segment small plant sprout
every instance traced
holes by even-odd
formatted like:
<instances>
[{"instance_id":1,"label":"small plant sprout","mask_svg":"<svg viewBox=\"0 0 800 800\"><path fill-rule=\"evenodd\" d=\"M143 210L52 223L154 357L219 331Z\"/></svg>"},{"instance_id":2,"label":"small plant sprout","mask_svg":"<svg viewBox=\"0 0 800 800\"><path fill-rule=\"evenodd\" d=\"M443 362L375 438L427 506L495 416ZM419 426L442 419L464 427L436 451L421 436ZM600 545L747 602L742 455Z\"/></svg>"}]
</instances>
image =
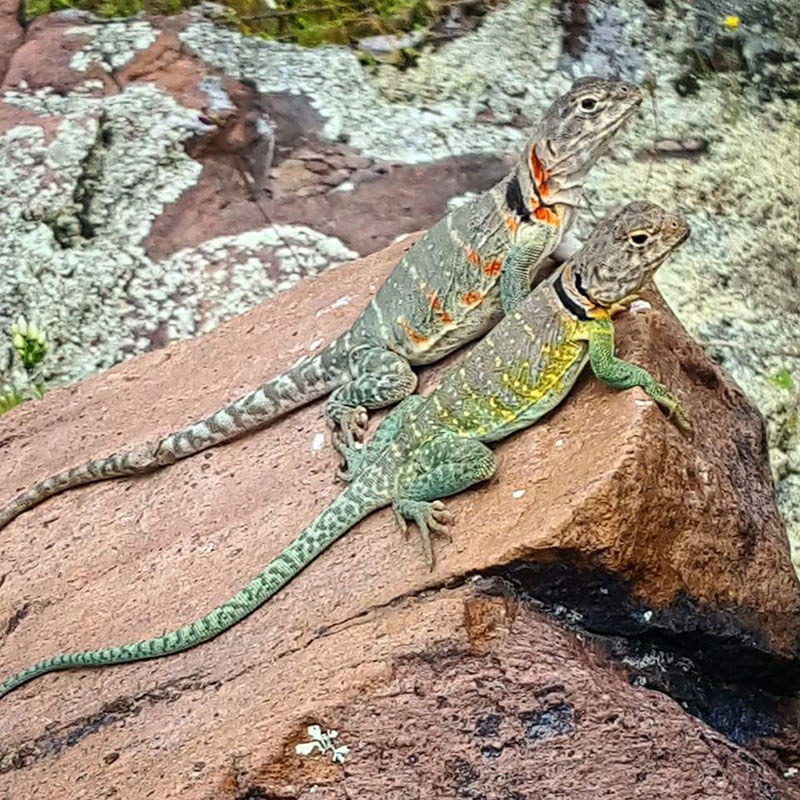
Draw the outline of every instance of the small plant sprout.
<instances>
[{"instance_id":1,"label":"small plant sprout","mask_svg":"<svg viewBox=\"0 0 800 800\"><path fill-rule=\"evenodd\" d=\"M338 731L330 729L323 733L322 728L318 725L312 725L307 728L307 731L310 741L296 745L295 750L298 755L305 757L310 756L316 749L322 754L329 752L334 763L343 763L350 750L348 746L344 745L337 747L334 745L334 741L338 736Z\"/></svg>"},{"instance_id":2,"label":"small plant sprout","mask_svg":"<svg viewBox=\"0 0 800 800\"><path fill-rule=\"evenodd\" d=\"M35 322L28 322L21 314L17 321L13 323L11 327L12 345L27 373L31 374L44 359L47 349L45 333L39 329Z\"/></svg>"},{"instance_id":3,"label":"small plant sprout","mask_svg":"<svg viewBox=\"0 0 800 800\"><path fill-rule=\"evenodd\" d=\"M0 415L21 404L26 397L40 398L46 393L41 366L48 349L45 333L33 322L29 322L21 315L10 327L11 349L5 351L7 358L7 364L0 364ZM26 375L26 385L22 386L15 382L11 375L14 356L19 361Z\"/></svg>"}]
</instances>

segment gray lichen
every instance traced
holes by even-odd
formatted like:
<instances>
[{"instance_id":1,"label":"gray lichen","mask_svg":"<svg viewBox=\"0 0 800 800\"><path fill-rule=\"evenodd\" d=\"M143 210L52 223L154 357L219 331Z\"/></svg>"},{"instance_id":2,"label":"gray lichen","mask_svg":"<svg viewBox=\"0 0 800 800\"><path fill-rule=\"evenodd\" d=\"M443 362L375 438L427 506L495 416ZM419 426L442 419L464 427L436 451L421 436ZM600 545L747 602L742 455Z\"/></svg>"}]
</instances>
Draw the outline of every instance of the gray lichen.
<instances>
[{"instance_id":1,"label":"gray lichen","mask_svg":"<svg viewBox=\"0 0 800 800\"><path fill-rule=\"evenodd\" d=\"M280 226L214 239L155 263L141 246L158 214L198 180L200 165L188 157L182 143L191 133L194 116L152 85L138 83L111 97L93 97L81 92L65 95L20 90L6 92L5 101L44 117L53 115L61 120L54 136L48 140L42 126L22 125L0 134L0 193L12 199L0 208L0 225L5 233L0 242L0 328L6 329L20 313L46 328L52 347L45 374L50 385L76 380L153 346L210 330L219 322L296 283L302 274L311 274L358 256L336 240L300 226Z\"/></svg>"},{"instance_id":2,"label":"gray lichen","mask_svg":"<svg viewBox=\"0 0 800 800\"><path fill-rule=\"evenodd\" d=\"M110 73L122 68L135 56L136 52L149 48L156 38L155 32L150 24L144 21L132 21L127 23L117 22L98 25L82 25L73 27L67 30L68 34L88 37L91 42L74 54L70 62L71 69L80 72L85 72L94 64L100 65L103 70Z\"/></svg>"}]
</instances>

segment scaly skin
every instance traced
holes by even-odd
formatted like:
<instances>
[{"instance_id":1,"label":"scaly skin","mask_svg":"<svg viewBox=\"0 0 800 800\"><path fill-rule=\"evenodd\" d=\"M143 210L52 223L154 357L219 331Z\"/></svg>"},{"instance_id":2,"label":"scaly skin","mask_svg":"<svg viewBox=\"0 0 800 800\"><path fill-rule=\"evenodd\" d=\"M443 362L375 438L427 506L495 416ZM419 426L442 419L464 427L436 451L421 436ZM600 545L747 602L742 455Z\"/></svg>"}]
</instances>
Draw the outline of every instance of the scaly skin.
<instances>
[{"instance_id":1,"label":"scaly skin","mask_svg":"<svg viewBox=\"0 0 800 800\"><path fill-rule=\"evenodd\" d=\"M436 361L484 333L546 276L546 260L558 247L572 221L584 177L618 129L633 115L643 96L636 87L616 81L584 77L550 107L512 172L492 189L439 221L408 251L351 328L320 352L205 418L160 439L67 470L36 484L0 510L0 527L47 498L69 488L104 479L146 473L269 424L281 416L330 393L325 412L337 445L352 446L364 437L368 410L397 403L415 390L417 378L411 367Z\"/></svg>"},{"instance_id":2,"label":"scaly skin","mask_svg":"<svg viewBox=\"0 0 800 800\"><path fill-rule=\"evenodd\" d=\"M615 357L611 314L619 309L689 233L684 221L651 204L635 203L599 224L583 249L533 292L449 373L430 398L408 397L381 423L371 444L364 451L341 444L353 480L343 493L254 579L235 596L200 619L166 635L118 647L61 655L41 661L9 678L0 687L0 697L41 674L73 667L110 665L158 657L188 649L227 630L262 604L353 525L376 509L390 505L404 526L407 518L419 525L425 559L432 566L431 532L446 532L451 519L440 500L492 476L497 464L488 445L534 423L564 399L588 360L597 378L618 389L639 385L684 428L690 424L678 401L645 370Z\"/></svg>"}]
</instances>

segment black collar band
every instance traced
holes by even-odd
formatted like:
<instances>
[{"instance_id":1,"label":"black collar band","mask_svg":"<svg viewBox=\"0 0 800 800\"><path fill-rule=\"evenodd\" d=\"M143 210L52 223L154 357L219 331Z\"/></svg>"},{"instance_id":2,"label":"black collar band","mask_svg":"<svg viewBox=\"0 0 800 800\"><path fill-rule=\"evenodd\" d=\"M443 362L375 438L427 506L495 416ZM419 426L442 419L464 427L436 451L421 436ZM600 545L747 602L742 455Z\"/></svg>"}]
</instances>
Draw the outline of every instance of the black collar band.
<instances>
[{"instance_id":1,"label":"black collar band","mask_svg":"<svg viewBox=\"0 0 800 800\"><path fill-rule=\"evenodd\" d=\"M563 284L564 273L562 272L554 283L554 289L559 299L566 309L574 316L580 320L585 321L590 319L584 306L578 303L570 297ZM576 287L584 297L585 295L578 286Z\"/></svg>"},{"instance_id":2,"label":"black collar band","mask_svg":"<svg viewBox=\"0 0 800 800\"><path fill-rule=\"evenodd\" d=\"M583 285L580 273L578 272L574 272L574 285L576 290L581 296L585 298L590 305L595 305L595 301L588 295Z\"/></svg>"},{"instance_id":3,"label":"black collar band","mask_svg":"<svg viewBox=\"0 0 800 800\"><path fill-rule=\"evenodd\" d=\"M505 197L507 206L521 221L525 222L530 221L531 212L525 202L518 177L515 174L507 184Z\"/></svg>"}]
</instances>

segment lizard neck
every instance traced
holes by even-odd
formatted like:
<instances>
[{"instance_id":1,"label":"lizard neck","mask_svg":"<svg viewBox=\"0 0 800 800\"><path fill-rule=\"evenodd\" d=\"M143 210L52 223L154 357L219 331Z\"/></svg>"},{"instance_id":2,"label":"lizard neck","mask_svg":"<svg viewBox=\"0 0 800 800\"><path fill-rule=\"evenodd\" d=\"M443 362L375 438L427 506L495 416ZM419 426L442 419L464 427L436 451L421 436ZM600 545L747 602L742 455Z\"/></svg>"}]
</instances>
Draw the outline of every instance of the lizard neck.
<instances>
[{"instance_id":1,"label":"lizard neck","mask_svg":"<svg viewBox=\"0 0 800 800\"><path fill-rule=\"evenodd\" d=\"M594 301L587 293L582 283L580 273L574 271L570 263L566 263L552 278L552 287L565 312L575 319L581 321L609 318L609 311Z\"/></svg>"},{"instance_id":2,"label":"lizard neck","mask_svg":"<svg viewBox=\"0 0 800 800\"><path fill-rule=\"evenodd\" d=\"M506 198L509 206L522 221L537 220L555 225L564 225L567 213L578 204L582 195L582 183L583 175L571 175L559 170L549 162L556 160L549 153L546 145L534 138L529 143L518 162L508 184Z\"/></svg>"}]
</instances>

